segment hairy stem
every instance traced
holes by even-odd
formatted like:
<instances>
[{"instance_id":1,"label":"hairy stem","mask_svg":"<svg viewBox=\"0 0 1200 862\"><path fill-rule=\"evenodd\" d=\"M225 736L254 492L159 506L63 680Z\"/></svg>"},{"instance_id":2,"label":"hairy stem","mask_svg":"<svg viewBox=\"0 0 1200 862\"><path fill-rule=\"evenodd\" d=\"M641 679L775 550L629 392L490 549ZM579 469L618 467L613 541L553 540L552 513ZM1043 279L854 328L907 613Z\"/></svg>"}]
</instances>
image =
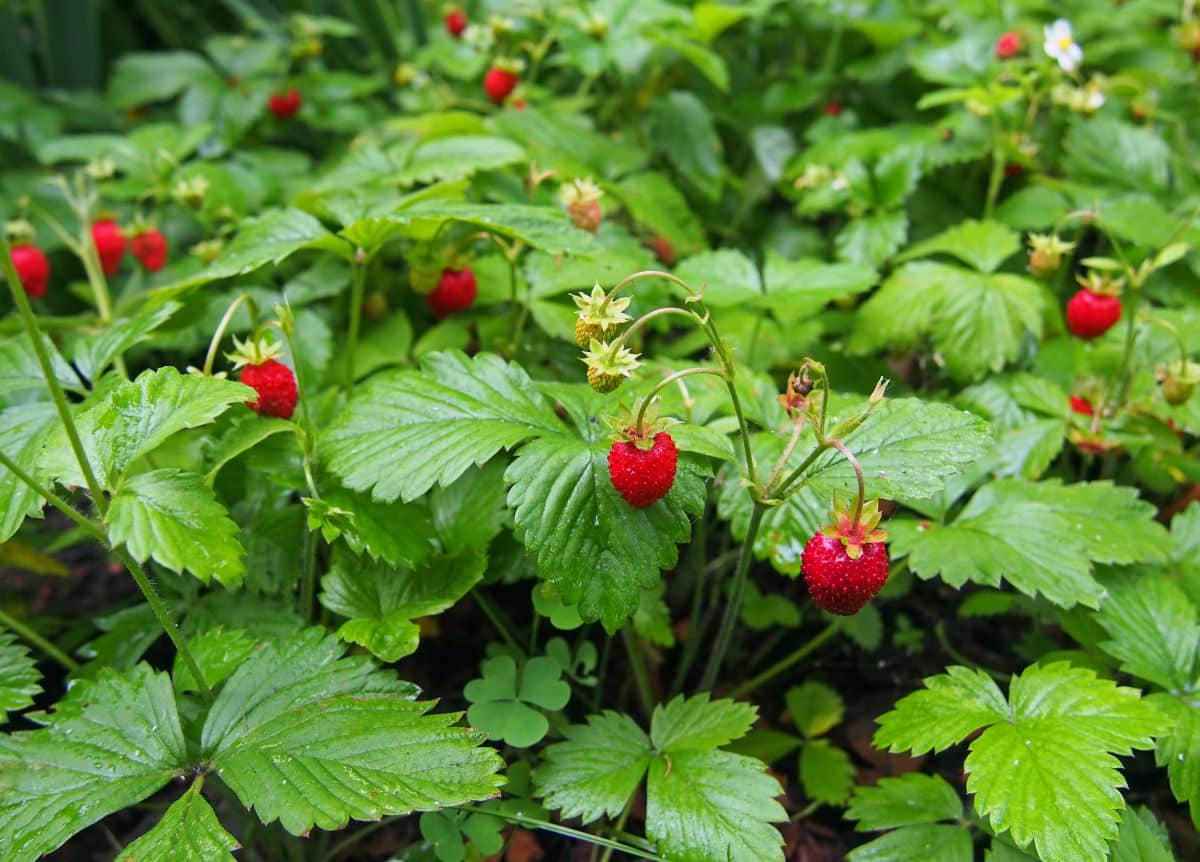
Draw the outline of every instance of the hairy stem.
<instances>
[{"instance_id":1,"label":"hairy stem","mask_svg":"<svg viewBox=\"0 0 1200 862\"><path fill-rule=\"evenodd\" d=\"M741 608L745 585L753 558L753 547L767 506L756 500L750 519L742 546L730 593L725 607L714 645L700 683L700 690L709 692L715 683L726 656Z\"/></svg>"},{"instance_id":2,"label":"hairy stem","mask_svg":"<svg viewBox=\"0 0 1200 862\"><path fill-rule=\"evenodd\" d=\"M623 641L629 660L639 698L644 714L647 719L652 715L655 702L650 679L641 644L636 635L632 633L629 626L624 626L621 631Z\"/></svg>"},{"instance_id":3,"label":"hairy stem","mask_svg":"<svg viewBox=\"0 0 1200 862\"><path fill-rule=\"evenodd\" d=\"M366 273L369 263L369 257L362 260L355 260L351 294L343 386L344 391L349 392L353 389L355 378L355 361L360 329Z\"/></svg>"},{"instance_id":4,"label":"hairy stem","mask_svg":"<svg viewBox=\"0 0 1200 862\"><path fill-rule=\"evenodd\" d=\"M800 647L759 674L735 688L729 693L729 697L736 699L753 691L801 661L832 637L841 629L842 620L836 620L828 625L812 638Z\"/></svg>"}]
</instances>

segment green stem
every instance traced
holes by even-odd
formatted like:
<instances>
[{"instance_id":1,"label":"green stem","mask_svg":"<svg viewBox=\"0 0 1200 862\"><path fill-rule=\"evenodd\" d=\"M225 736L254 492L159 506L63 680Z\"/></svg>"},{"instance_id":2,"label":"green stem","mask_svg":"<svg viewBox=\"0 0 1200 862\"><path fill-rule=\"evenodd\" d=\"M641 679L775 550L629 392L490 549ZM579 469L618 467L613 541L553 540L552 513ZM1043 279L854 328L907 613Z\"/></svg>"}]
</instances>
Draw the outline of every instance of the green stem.
<instances>
[{"instance_id":1,"label":"green stem","mask_svg":"<svg viewBox=\"0 0 1200 862\"><path fill-rule=\"evenodd\" d=\"M249 310L252 324L257 315L253 299L247 294L241 294L229 305L218 324L210 341L202 370L205 376L211 375L217 352L221 341L238 308L242 303L246 303Z\"/></svg>"},{"instance_id":2,"label":"green stem","mask_svg":"<svg viewBox=\"0 0 1200 862\"><path fill-rule=\"evenodd\" d=\"M740 611L746 582L753 558L753 547L767 507L762 503L755 501L732 584L730 594L726 604L714 646L700 683L701 690L710 691L715 683L727 653Z\"/></svg>"},{"instance_id":3,"label":"green stem","mask_svg":"<svg viewBox=\"0 0 1200 862\"><path fill-rule=\"evenodd\" d=\"M668 375L656 384L643 399L635 419L634 429L641 434L645 414L650 404L656 395L665 388L678 380L691 375L704 374L713 375L724 379L724 372L714 368L700 367L694 367L674 372Z\"/></svg>"},{"instance_id":4,"label":"green stem","mask_svg":"<svg viewBox=\"0 0 1200 862\"><path fill-rule=\"evenodd\" d=\"M851 523L856 526L859 524L865 497L865 484L862 469L858 460L850 450L839 440L831 438L827 442L841 453L851 465L855 472L857 485L857 493Z\"/></svg>"},{"instance_id":5,"label":"green stem","mask_svg":"<svg viewBox=\"0 0 1200 862\"><path fill-rule=\"evenodd\" d=\"M622 831L632 808L633 799L632 795L622 811L614 827L614 831L618 833ZM612 854L615 848L612 846L607 846L599 862L610 862Z\"/></svg>"},{"instance_id":6,"label":"green stem","mask_svg":"<svg viewBox=\"0 0 1200 862\"><path fill-rule=\"evenodd\" d=\"M835 620L807 642L797 649L759 674L733 689L728 696L734 699L746 695L790 668L805 658L837 633L842 625L842 620Z\"/></svg>"},{"instance_id":7,"label":"green stem","mask_svg":"<svg viewBox=\"0 0 1200 862\"><path fill-rule=\"evenodd\" d=\"M107 501L84 450L65 395L55 375L38 323L11 259L11 249L7 239L0 230L0 266L4 271L11 292L33 346L38 362L75 456L78 461L94 505L103 516L107 510Z\"/></svg>"},{"instance_id":8,"label":"green stem","mask_svg":"<svg viewBox=\"0 0 1200 862\"><path fill-rule=\"evenodd\" d=\"M101 323L108 322L112 318L111 300L107 280L102 268L95 246L90 234L90 227L85 225L82 240L79 246L80 256L95 300Z\"/></svg>"},{"instance_id":9,"label":"green stem","mask_svg":"<svg viewBox=\"0 0 1200 862\"><path fill-rule=\"evenodd\" d=\"M458 809L489 815L514 824L526 826L566 837L573 838L605 847L642 859L651 860L651 862L662 862L662 856L636 847L579 830L531 817L518 813L509 813L496 809L485 808L473 805L459 805Z\"/></svg>"},{"instance_id":10,"label":"green stem","mask_svg":"<svg viewBox=\"0 0 1200 862\"><path fill-rule=\"evenodd\" d=\"M656 318L671 315L678 315L683 316L703 326L705 322L693 312L673 306L668 306L654 309L631 323L627 329L621 333L615 341L613 346L624 346L628 341L630 336L649 321Z\"/></svg>"},{"instance_id":11,"label":"green stem","mask_svg":"<svg viewBox=\"0 0 1200 862\"><path fill-rule=\"evenodd\" d=\"M0 609L0 625L8 629L55 661L71 674L77 671L81 665L37 632Z\"/></svg>"},{"instance_id":12,"label":"green stem","mask_svg":"<svg viewBox=\"0 0 1200 862\"><path fill-rule=\"evenodd\" d=\"M1007 159L1006 154L996 145L998 138L998 131L994 120L993 125L993 144L992 163L984 209L984 219L990 219L1004 176Z\"/></svg>"},{"instance_id":13,"label":"green stem","mask_svg":"<svg viewBox=\"0 0 1200 862\"><path fill-rule=\"evenodd\" d=\"M103 530L97 525L82 515L66 502L40 483L0 450L0 464L36 493L82 528L90 535L101 543L105 543L107 538Z\"/></svg>"},{"instance_id":14,"label":"green stem","mask_svg":"<svg viewBox=\"0 0 1200 862\"><path fill-rule=\"evenodd\" d=\"M304 553L301 586L299 594L300 614L303 620L311 620L314 608L314 602L316 575L316 554L317 544L316 533L310 530L305 536Z\"/></svg>"},{"instance_id":15,"label":"green stem","mask_svg":"<svg viewBox=\"0 0 1200 862\"><path fill-rule=\"evenodd\" d=\"M808 469L817 458L830 447L831 443L827 441L818 445L805 459L798 467L785 477L783 481L771 492L775 498L783 498L793 490L791 487L804 471Z\"/></svg>"},{"instance_id":16,"label":"green stem","mask_svg":"<svg viewBox=\"0 0 1200 862\"><path fill-rule=\"evenodd\" d=\"M1141 293L1140 289L1134 289L1130 291L1128 306L1124 310L1127 319L1122 364L1123 369L1121 383L1116 401L1117 407L1125 405L1134 375L1133 360L1133 353L1136 340L1136 330L1135 325Z\"/></svg>"},{"instance_id":17,"label":"green stem","mask_svg":"<svg viewBox=\"0 0 1200 862\"><path fill-rule=\"evenodd\" d=\"M521 656L526 656L525 651L501 615L499 611L479 589L474 589L472 593L478 605L491 622L505 642Z\"/></svg>"},{"instance_id":18,"label":"green stem","mask_svg":"<svg viewBox=\"0 0 1200 862\"><path fill-rule=\"evenodd\" d=\"M349 392L353 389L355 380L355 362L361 319L366 273L370 260L369 256L355 261L352 285L345 362L344 391Z\"/></svg>"},{"instance_id":19,"label":"green stem","mask_svg":"<svg viewBox=\"0 0 1200 862\"><path fill-rule=\"evenodd\" d=\"M649 675L641 645L636 636L631 632L630 627L626 626L621 630L622 638L630 662L635 684L644 714L648 720L652 714L655 702Z\"/></svg>"}]
</instances>

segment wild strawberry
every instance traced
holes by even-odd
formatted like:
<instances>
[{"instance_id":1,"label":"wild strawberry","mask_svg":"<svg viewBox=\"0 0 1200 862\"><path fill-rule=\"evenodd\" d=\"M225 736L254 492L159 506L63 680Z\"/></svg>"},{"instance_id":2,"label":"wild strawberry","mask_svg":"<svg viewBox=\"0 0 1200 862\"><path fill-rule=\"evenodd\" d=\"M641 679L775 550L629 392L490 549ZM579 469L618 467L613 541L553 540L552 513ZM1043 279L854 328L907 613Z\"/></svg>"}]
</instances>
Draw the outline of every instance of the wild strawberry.
<instances>
[{"instance_id":1,"label":"wild strawberry","mask_svg":"<svg viewBox=\"0 0 1200 862\"><path fill-rule=\"evenodd\" d=\"M843 113L844 107L840 101L833 100L826 104L823 109L824 113L828 116L833 117L838 117Z\"/></svg>"},{"instance_id":2,"label":"wild strawberry","mask_svg":"<svg viewBox=\"0 0 1200 862\"><path fill-rule=\"evenodd\" d=\"M47 286L50 274L50 264L44 253L33 244L21 243L11 247L11 259L26 293L33 298L42 298L47 292Z\"/></svg>"},{"instance_id":3,"label":"wild strawberry","mask_svg":"<svg viewBox=\"0 0 1200 862\"><path fill-rule=\"evenodd\" d=\"M609 298L603 288L597 282L594 286L590 295L582 292L572 296L579 310L574 332L577 345L582 348L589 348L593 340L602 341L630 318L624 311L631 303L631 297Z\"/></svg>"},{"instance_id":4,"label":"wild strawberry","mask_svg":"<svg viewBox=\"0 0 1200 862\"><path fill-rule=\"evenodd\" d=\"M466 14L460 7L453 7L445 14L444 21L445 28L450 35L455 38L460 38L467 27L469 22Z\"/></svg>"},{"instance_id":5,"label":"wild strawberry","mask_svg":"<svg viewBox=\"0 0 1200 862\"><path fill-rule=\"evenodd\" d=\"M1092 403L1084 397L1073 395L1069 397L1070 410L1074 413L1087 416L1093 416L1095 412Z\"/></svg>"},{"instance_id":6,"label":"wild strawberry","mask_svg":"<svg viewBox=\"0 0 1200 862\"><path fill-rule=\"evenodd\" d=\"M599 202L604 192L588 177L587 179L576 179L562 187L559 193L559 197L576 227L595 233L603 217L603 212Z\"/></svg>"},{"instance_id":7,"label":"wild strawberry","mask_svg":"<svg viewBox=\"0 0 1200 862\"><path fill-rule=\"evenodd\" d=\"M1172 406L1180 406L1190 399L1200 383L1200 364L1187 359L1182 359L1178 361L1165 364L1159 367L1156 372L1160 383L1165 401Z\"/></svg>"},{"instance_id":8,"label":"wild strawberry","mask_svg":"<svg viewBox=\"0 0 1200 862\"><path fill-rule=\"evenodd\" d=\"M442 269L440 278L435 288L426 296L426 300L435 317L441 319L451 314L471 308L477 294L477 283L474 273L470 268L458 269Z\"/></svg>"},{"instance_id":9,"label":"wild strawberry","mask_svg":"<svg viewBox=\"0 0 1200 862\"><path fill-rule=\"evenodd\" d=\"M483 82L484 90L491 101L496 104L502 104L516 87L520 79L517 72L505 66L494 65L486 72Z\"/></svg>"},{"instance_id":10,"label":"wild strawberry","mask_svg":"<svg viewBox=\"0 0 1200 862\"><path fill-rule=\"evenodd\" d=\"M253 402L247 402L247 406L264 416L290 419L297 404L298 392L295 376L289 367L274 359L268 359L261 363L245 365L241 370L240 381L258 392L258 399Z\"/></svg>"},{"instance_id":11,"label":"wild strawberry","mask_svg":"<svg viewBox=\"0 0 1200 862\"><path fill-rule=\"evenodd\" d=\"M670 240L664 236L658 235L646 241L646 245L653 251L660 262L669 266L674 264L676 257L675 250Z\"/></svg>"},{"instance_id":12,"label":"wild strawberry","mask_svg":"<svg viewBox=\"0 0 1200 862\"><path fill-rule=\"evenodd\" d=\"M292 117L299 111L302 105L302 97L300 91L293 86L284 91L272 93L268 99L268 108L277 118L284 119Z\"/></svg>"},{"instance_id":13,"label":"wild strawberry","mask_svg":"<svg viewBox=\"0 0 1200 862\"><path fill-rule=\"evenodd\" d=\"M1016 31L1008 31L1001 35L997 40L995 44L995 57L1002 60L1010 59L1020 53L1022 46L1021 35Z\"/></svg>"},{"instance_id":14,"label":"wild strawberry","mask_svg":"<svg viewBox=\"0 0 1200 862\"><path fill-rule=\"evenodd\" d=\"M802 572L813 602L828 612L846 616L858 613L882 588L888 578L888 555L885 532L876 528L880 519L877 500L865 504L857 521L843 511L835 509L836 525L823 528L810 539L802 553Z\"/></svg>"},{"instance_id":15,"label":"wild strawberry","mask_svg":"<svg viewBox=\"0 0 1200 862\"><path fill-rule=\"evenodd\" d=\"M1122 307L1120 299L1115 295L1094 292L1090 289L1085 287L1074 294L1066 305L1066 317L1067 325L1071 333L1086 340L1094 339L1110 329L1121 317Z\"/></svg>"},{"instance_id":16,"label":"wild strawberry","mask_svg":"<svg viewBox=\"0 0 1200 862\"><path fill-rule=\"evenodd\" d=\"M168 242L162 233L156 229L150 228L134 236L129 243L131 252L144 268L151 272L157 272L161 270L166 262L168 250Z\"/></svg>"},{"instance_id":17,"label":"wild strawberry","mask_svg":"<svg viewBox=\"0 0 1200 862\"><path fill-rule=\"evenodd\" d=\"M92 237L105 275L110 276L114 275L118 270L126 248L126 239L119 225L111 219L104 219L95 222L91 228Z\"/></svg>"},{"instance_id":18,"label":"wild strawberry","mask_svg":"<svg viewBox=\"0 0 1200 862\"><path fill-rule=\"evenodd\" d=\"M1045 278L1057 271L1061 265L1063 254L1072 250L1075 244L1061 240L1056 234L1041 234L1031 233L1029 237L1030 247L1028 262L1030 272L1040 278Z\"/></svg>"},{"instance_id":19,"label":"wild strawberry","mask_svg":"<svg viewBox=\"0 0 1200 862\"><path fill-rule=\"evenodd\" d=\"M609 393L618 388L639 366L638 355L633 353L618 340L614 342L604 342L593 339L590 343L590 349L584 353L582 360L587 366L586 374L589 385L598 393Z\"/></svg>"},{"instance_id":20,"label":"wild strawberry","mask_svg":"<svg viewBox=\"0 0 1200 862\"><path fill-rule=\"evenodd\" d=\"M630 434L631 438L613 443L608 456L610 478L615 489L628 504L636 508L646 508L659 500L669 492L675 480L678 454L677 448L671 436L663 431L656 434L651 441L641 434Z\"/></svg>"}]
</instances>

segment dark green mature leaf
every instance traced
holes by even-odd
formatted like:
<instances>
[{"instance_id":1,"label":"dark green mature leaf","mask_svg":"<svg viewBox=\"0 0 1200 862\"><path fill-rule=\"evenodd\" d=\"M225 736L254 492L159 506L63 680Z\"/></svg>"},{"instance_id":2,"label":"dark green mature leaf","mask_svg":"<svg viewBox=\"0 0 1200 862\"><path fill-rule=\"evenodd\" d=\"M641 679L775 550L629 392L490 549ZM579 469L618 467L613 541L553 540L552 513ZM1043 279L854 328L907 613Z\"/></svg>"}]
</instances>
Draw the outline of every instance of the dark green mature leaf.
<instances>
[{"instance_id":1,"label":"dark green mature leaf","mask_svg":"<svg viewBox=\"0 0 1200 862\"><path fill-rule=\"evenodd\" d=\"M657 146L682 177L708 198L714 200L719 197L723 183L722 146L709 111L697 96L689 92L674 90L655 100L651 107L651 118L655 132L654 139Z\"/></svg>"},{"instance_id":2,"label":"dark green mature leaf","mask_svg":"<svg viewBox=\"0 0 1200 862\"><path fill-rule=\"evenodd\" d=\"M144 341L181 307L177 302L168 302L141 308L136 314L122 320L111 323L99 333L77 341L73 344L71 352L75 366L85 378L94 381L115 358L132 347Z\"/></svg>"},{"instance_id":3,"label":"dark green mature leaf","mask_svg":"<svg viewBox=\"0 0 1200 862\"><path fill-rule=\"evenodd\" d=\"M239 529L200 475L171 468L165 468L136 475L124 482L112 499L106 517L111 541L116 545L125 545L136 560L143 563L151 558L174 572L189 571L206 584L214 578L227 587L238 586L244 574L243 549L237 537Z\"/></svg>"},{"instance_id":4,"label":"dark green mature leaf","mask_svg":"<svg viewBox=\"0 0 1200 862\"><path fill-rule=\"evenodd\" d=\"M366 820L418 810L428 810L494 796L501 780L496 773L502 762L492 749L480 747L483 735L455 725L459 714L426 714L432 704L412 700L413 688L361 657L344 657L340 643L321 629L312 627L279 644L267 643L226 682L209 713L201 735L201 750L225 783L268 824L277 819L292 834L303 834L315 825L325 829L340 829L351 818Z\"/></svg>"},{"instance_id":5,"label":"dark green mature leaf","mask_svg":"<svg viewBox=\"0 0 1200 862\"><path fill-rule=\"evenodd\" d=\"M1174 581L1157 573L1113 575L1105 581L1106 592L1096 620L1111 638L1100 645L1104 650L1119 660L1124 671L1177 694L1189 692L1196 677L1195 665L1197 648L1200 643L1200 627L1195 606Z\"/></svg>"},{"instance_id":6,"label":"dark green mature leaf","mask_svg":"<svg viewBox=\"0 0 1200 862\"><path fill-rule=\"evenodd\" d=\"M504 480L505 464L496 459L480 468L470 469L448 486L434 488L429 497L433 526L444 547L452 549L485 548L499 532L508 513L505 507L506 490Z\"/></svg>"},{"instance_id":7,"label":"dark green mature leaf","mask_svg":"<svg viewBox=\"0 0 1200 862\"><path fill-rule=\"evenodd\" d=\"M51 403L33 402L9 407L0 412L0 450L27 473L36 476L41 448L53 429L57 419L57 411ZM0 464L0 542L6 541L14 535L27 517L37 517L45 505L41 495Z\"/></svg>"},{"instance_id":8,"label":"dark green mature leaf","mask_svg":"<svg viewBox=\"0 0 1200 862\"><path fill-rule=\"evenodd\" d=\"M536 557L538 571L548 582L560 586L568 602L578 603L581 616L588 621L600 620L612 633L637 610L642 590L657 585L660 571L674 565L678 558L677 544L691 536L691 519L702 511L706 493L703 468L688 456L680 458L674 486L664 498L646 509L633 509L620 497L612 485L607 463L609 445L605 440L590 443L573 436L555 435L524 445L505 476L512 485L508 498L518 537Z\"/></svg>"},{"instance_id":9,"label":"dark green mature leaf","mask_svg":"<svg viewBox=\"0 0 1200 862\"><path fill-rule=\"evenodd\" d=\"M268 438L280 433L299 433L299 426L291 421L280 418L263 416L247 410L243 415L235 417L226 431L218 437L210 440L206 460L211 465L205 474L205 481L211 485L224 467L239 456L247 452Z\"/></svg>"},{"instance_id":10,"label":"dark green mature leaf","mask_svg":"<svg viewBox=\"0 0 1200 862\"><path fill-rule=\"evenodd\" d=\"M227 678L247 659L253 654L259 640L240 629L226 630L222 625L207 630L188 640L188 648L209 688L214 689ZM199 686L181 655L177 653L172 673L177 692L199 691Z\"/></svg>"},{"instance_id":11,"label":"dark green mature leaf","mask_svg":"<svg viewBox=\"0 0 1200 862\"><path fill-rule=\"evenodd\" d=\"M1081 179L1140 192L1164 190L1167 184L1169 152L1163 138L1152 130L1135 126L1110 117L1098 117L1093 119L1074 121L1065 139L1066 165Z\"/></svg>"},{"instance_id":12,"label":"dark green mature leaf","mask_svg":"<svg viewBox=\"0 0 1200 862\"><path fill-rule=\"evenodd\" d=\"M0 725L8 721L7 713L24 709L33 703L33 698L43 690L39 683L41 676L28 650L16 640L15 636L0 630Z\"/></svg>"},{"instance_id":13,"label":"dark green mature leaf","mask_svg":"<svg viewBox=\"0 0 1200 862\"><path fill-rule=\"evenodd\" d=\"M849 799L854 782L855 768L847 752L824 739L808 740L803 746L799 758L799 773L805 793L811 800L830 805L842 805Z\"/></svg>"},{"instance_id":14,"label":"dark green mature leaf","mask_svg":"<svg viewBox=\"0 0 1200 862\"><path fill-rule=\"evenodd\" d=\"M892 711L881 717L874 744L895 751L910 749L917 753L945 748L983 727L983 732L971 742L965 767L975 807L997 832L1008 831L1019 847L1035 846L1039 857L1047 862L1105 858L1108 841L1116 837L1123 800L1118 788L1124 786L1118 757L1154 747L1153 738L1170 730L1170 719L1135 689L1121 688L1089 671L1061 662L1030 668L1012 678L1008 702L987 674L958 667L926 680L926 688L903 698Z\"/></svg>"},{"instance_id":15,"label":"dark green mature leaf","mask_svg":"<svg viewBox=\"0 0 1200 862\"><path fill-rule=\"evenodd\" d=\"M1092 576L1093 563L1126 563L1162 559L1167 545L1166 531L1154 521L1155 507L1138 499L1136 489L1099 482L1064 486L1056 482L1029 483L1018 480L1000 480L978 491L951 525L898 520L888 525L893 558L908 556L910 568L923 579L938 575L956 587L970 581L997 587L1003 578L1028 595L1040 595L1065 608L1078 603L1097 608L1105 589Z\"/></svg>"},{"instance_id":16,"label":"dark green mature leaf","mask_svg":"<svg viewBox=\"0 0 1200 862\"><path fill-rule=\"evenodd\" d=\"M115 862L235 862L230 852L240 847L236 839L222 827L210 805L201 794L202 780L195 780L185 794L174 802L151 829L127 847Z\"/></svg>"},{"instance_id":17,"label":"dark green mature leaf","mask_svg":"<svg viewBox=\"0 0 1200 862\"><path fill-rule=\"evenodd\" d=\"M1109 862L1175 862L1175 857L1171 850L1171 844L1165 828L1156 821L1154 815L1146 808L1126 807L1122 817L1117 840L1113 847Z\"/></svg>"},{"instance_id":18,"label":"dark green mature leaf","mask_svg":"<svg viewBox=\"0 0 1200 862\"><path fill-rule=\"evenodd\" d=\"M900 777L884 777L874 786L856 788L852 802L845 814L847 819L857 821L856 829L860 831L874 831L918 824L930 824L942 821L959 819L962 814L963 803L955 789L941 776L913 772Z\"/></svg>"},{"instance_id":19,"label":"dark green mature leaf","mask_svg":"<svg viewBox=\"0 0 1200 862\"><path fill-rule=\"evenodd\" d=\"M183 51L172 52L132 53L122 56L116 64L109 85L108 99L116 108L130 108L171 98L188 86L212 74L212 67L201 55Z\"/></svg>"},{"instance_id":20,"label":"dark green mature leaf","mask_svg":"<svg viewBox=\"0 0 1200 862\"><path fill-rule=\"evenodd\" d=\"M240 383L207 376L182 374L170 366L142 372L135 380L122 383L109 392L105 399L77 416L76 421L84 450L101 484L108 488L114 488L130 465L180 431L209 423L232 405L255 399L255 391ZM59 429L49 438L42 460L42 468L64 484L84 486L85 482L63 430Z\"/></svg>"},{"instance_id":21,"label":"dark green mature leaf","mask_svg":"<svg viewBox=\"0 0 1200 862\"><path fill-rule=\"evenodd\" d=\"M103 670L97 680L78 682L47 720L47 728L0 737L0 857L9 862L31 862L59 847L75 833L114 812L140 802L185 771L187 751L169 678L142 664L125 673Z\"/></svg>"},{"instance_id":22,"label":"dark green mature leaf","mask_svg":"<svg viewBox=\"0 0 1200 862\"><path fill-rule=\"evenodd\" d=\"M356 554L368 553L372 557L395 566L412 566L421 563L435 550L436 533L427 506L421 501L410 503L377 501L365 493L358 493L340 487L326 492L322 499L330 505L348 513L349 522L343 530L341 536ZM456 549L464 545L446 545Z\"/></svg>"},{"instance_id":23,"label":"dark green mature leaf","mask_svg":"<svg viewBox=\"0 0 1200 862\"><path fill-rule=\"evenodd\" d=\"M466 551L450 557L439 555L425 559L415 566L395 566L358 558L346 553L338 553L328 574L322 578L320 601L323 606L348 619L337 631L343 640L364 646L384 662L393 662L415 651L419 642L419 628L413 619L439 613L454 604L482 578L487 561L480 552Z\"/></svg>"},{"instance_id":24,"label":"dark green mature leaf","mask_svg":"<svg viewBox=\"0 0 1200 862\"><path fill-rule=\"evenodd\" d=\"M550 808L561 809L563 818L581 818L586 824L603 816L617 817L638 787L654 754L649 738L629 716L610 711L588 717L586 724L571 725L565 732L565 741L549 747L542 765L537 770L538 789Z\"/></svg>"},{"instance_id":25,"label":"dark green mature leaf","mask_svg":"<svg viewBox=\"0 0 1200 862\"><path fill-rule=\"evenodd\" d=\"M377 500L415 499L436 484L448 485L473 465L483 464L503 448L509 448L530 437L565 430L562 423L522 369L491 354L480 354L471 360L457 350L424 356L421 372L405 370L381 374L362 386L341 416L321 438L322 454L329 467L353 490L370 491Z\"/></svg>"},{"instance_id":26,"label":"dark green mature leaf","mask_svg":"<svg viewBox=\"0 0 1200 862\"><path fill-rule=\"evenodd\" d=\"M854 849L846 858L852 862L911 862L917 858L925 862L971 862L974 858L973 846L970 833L960 825L922 824L902 828L888 833L869 843Z\"/></svg>"},{"instance_id":27,"label":"dark green mature leaf","mask_svg":"<svg viewBox=\"0 0 1200 862\"><path fill-rule=\"evenodd\" d=\"M32 341L23 334L0 340L0 395L27 390L34 390L49 395ZM56 346L44 335L43 342L46 347L54 376L61 386L69 392L83 393L83 385L71 367L60 354Z\"/></svg>"}]
</instances>

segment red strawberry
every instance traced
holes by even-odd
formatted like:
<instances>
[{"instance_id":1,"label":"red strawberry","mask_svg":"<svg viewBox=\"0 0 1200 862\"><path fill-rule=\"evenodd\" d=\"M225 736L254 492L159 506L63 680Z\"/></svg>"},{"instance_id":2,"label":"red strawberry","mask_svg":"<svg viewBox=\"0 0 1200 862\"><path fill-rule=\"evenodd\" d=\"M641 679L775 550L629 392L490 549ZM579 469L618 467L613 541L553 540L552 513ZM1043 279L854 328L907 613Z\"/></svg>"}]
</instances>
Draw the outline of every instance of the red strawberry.
<instances>
[{"instance_id":1,"label":"red strawberry","mask_svg":"<svg viewBox=\"0 0 1200 862\"><path fill-rule=\"evenodd\" d=\"M834 100L826 104L823 110L826 115L832 117L838 117L843 113L844 107L840 101Z\"/></svg>"},{"instance_id":2,"label":"red strawberry","mask_svg":"<svg viewBox=\"0 0 1200 862\"><path fill-rule=\"evenodd\" d=\"M444 25L449 34L455 38L459 38L467 28L468 24L467 16L464 11L456 7L447 12L444 18Z\"/></svg>"},{"instance_id":3,"label":"red strawberry","mask_svg":"<svg viewBox=\"0 0 1200 862\"><path fill-rule=\"evenodd\" d=\"M469 267L459 270L446 268L442 270L437 286L426 297L427 302L435 317L441 319L456 312L463 311L471 307L477 295L477 282L473 272Z\"/></svg>"},{"instance_id":4,"label":"red strawberry","mask_svg":"<svg viewBox=\"0 0 1200 862\"><path fill-rule=\"evenodd\" d=\"M1112 327L1121 317L1122 307L1120 299L1115 296L1096 293L1084 287L1074 294L1066 306L1066 319L1069 330L1078 337L1089 340L1097 337Z\"/></svg>"},{"instance_id":5,"label":"red strawberry","mask_svg":"<svg viewBox=\"0 0 1200 862\"><path fill-rule=\"evenodd\" d=\"M126 248L126 239L119 225L111 219L104 219L93 223L91 230L94 244L98 253L103 271L108 276L114 275L118 270Z\"/></svg>"},{"instance_id":6,"label":"red strawberry","mask_svg":"<svg viewBox=\"0 0 1200 862\"><path fill-rule=\"evenodd\" d=\"M483 82L484 89L492 103L501 104L515 88L519 82L519 76L516 72L497 66L493 66L486 72Z\"/></svg>"},{"instance_id":7,"label":"red strawberry","mask_svg":"<svg viewBox=\"0 0 1200 862\"><path fill-rule=\"evenodd\" d=\"M298 391L295 376L289 367L274 359L268 359L261 363L246 365L241 370L240 380L258 393L258 399L253 402L246 402L247 406L264 416L291 419L298 399Z\"/></svg>"},{"instance_id":8,"label":"red strawberry","mask_svg":"<svg viewBox=\"0 0 1200 862\"><path fill-rule=\"evenodd\" d=\"M40 298L46 295L48 281L50 274L50 264L44 253L34 245L24 243L11 246L11 260L18 274L19 279L27 294L33 298Z\"/></svg>"},{"instance_id":9,"label":"red strawberry","mask_svg":"<svg viewBox=\"0 0 1200 862\"><path fill-rule=\"evenodd\" d=\"M873 542L861 545L861 556L852 560L841 537L817 533L807 543L802 554L802 572L814 603L825 610L840 615L854 615L882 588L888 578L888 551L884 542Z\"/></svg>"},{"instance_id":10,"label":"red strawberry","mask_svg":"<svg viewBox=\"0 0 1200 862\"><path fill-rule=\"evenodd\" d=\"M1069 397L1070 408L1073 413L1089 416L1094 416L1094 408L1089 400L1080 396L1073 395Z\"/></svg>"},{"instance_id":11,"label":"red strawberry","mask_svg":"<svg viewBox=\"0 0 1200 862\"><path fill-rule=\"evenodd\" d=\"M1020 34L1016 31L1008 31L1000 36L995 43L995 56L1000 60L1010 59L1015 56L1020 52L1022 46Z\"/></svg>"},{"instance_id":12,"label":"red strawberry","mask_svg":"<svg viewBox=\"0 0 1200 862\"><path fill-rule=\"evenodd\" d=\"M156 229L150 228L133 237L130 242L130 248L131 252L144 268L151 272L157 272L161 270L166 262L168 250L168 242L162 233Z\"/></svg>"},{"instance_id":13,"label":"red strawberry","mask_svg":"<svg viewBox=\"0 0 1200 862\"><path fill-rule=\"evenodd\" d=\"M612 485L627 503L636 508L646 508L659 500L669 492L675 480L678 450L671 436L663 430L654 436L651 448L641 448L636 442L629 440L614 442L607 457Z\"/></svg>"},{"instance_id":14,"label":"red strawberry","mask_svg":"<svg viewBox=\"0 0 1200 862\"><path fill-rule=\"evenodd\" d=\"M667 265L672 265L676 259L676 254L673 245L669 239L660 235L647 240L646 244L655 254L659 261Z\"/></svg>"},{"instance_id":15,"label":"red strawberry","mask_svg":"<svg viewBox=\"0 0 1200 862\"><path fill-rule=\"evenodd\" d=\"M291 87L285 91L273 93L268 97L268 109L280 119L290 118L298 112L302 104L302 96L298 89Z\"/></svg>"}]
</instances>

